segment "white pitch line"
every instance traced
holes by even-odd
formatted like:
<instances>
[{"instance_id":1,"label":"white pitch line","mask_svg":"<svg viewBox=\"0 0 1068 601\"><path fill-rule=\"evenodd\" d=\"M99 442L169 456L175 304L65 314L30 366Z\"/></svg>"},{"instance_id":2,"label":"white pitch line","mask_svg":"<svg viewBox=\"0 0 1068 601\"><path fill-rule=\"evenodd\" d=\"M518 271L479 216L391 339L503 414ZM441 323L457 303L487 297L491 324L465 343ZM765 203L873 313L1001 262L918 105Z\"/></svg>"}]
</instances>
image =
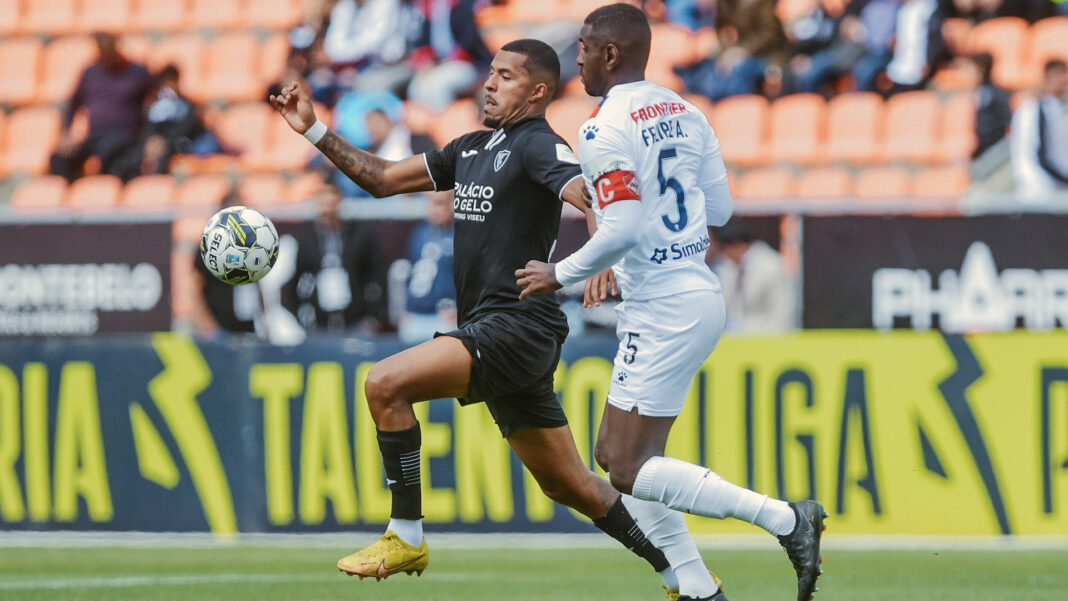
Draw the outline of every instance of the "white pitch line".
<instances>
[{"instance_id":1,"label":"white pitch line","mask_svg":"<svg viewBox=\"0 0 1068 601\"><path fill-rule=\"evenodd\" d=\"M216 574L214 575L186 576L128 576L105 578L58 578L0 581L0 590L57 589L80 588L117 588L165 585L187 585L235 583L321 582L335 576L319 576L299 574L289 575L267 574L260 575L246 574Z\"/></svg>"}]
</instances>

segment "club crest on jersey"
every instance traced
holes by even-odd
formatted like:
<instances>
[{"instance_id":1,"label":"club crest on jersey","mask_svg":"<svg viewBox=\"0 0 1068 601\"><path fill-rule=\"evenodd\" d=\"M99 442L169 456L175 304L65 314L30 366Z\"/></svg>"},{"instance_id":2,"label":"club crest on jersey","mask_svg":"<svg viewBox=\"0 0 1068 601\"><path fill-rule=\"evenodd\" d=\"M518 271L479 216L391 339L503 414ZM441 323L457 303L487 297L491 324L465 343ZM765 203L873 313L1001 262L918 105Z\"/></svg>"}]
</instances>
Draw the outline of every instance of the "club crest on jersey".
<instances>
[{"instance_id":1,"label":"club crest on jersey","mask_svg":"<svg viewBox=\"0 0 1068 601\"><path fill-rule=\"evenodd\" d=\"M507 161L510 155L510 150L502 150L497 153L494 163L494 168L495 172L499 172L504 165Z\"/></svg>"}]
</instances>

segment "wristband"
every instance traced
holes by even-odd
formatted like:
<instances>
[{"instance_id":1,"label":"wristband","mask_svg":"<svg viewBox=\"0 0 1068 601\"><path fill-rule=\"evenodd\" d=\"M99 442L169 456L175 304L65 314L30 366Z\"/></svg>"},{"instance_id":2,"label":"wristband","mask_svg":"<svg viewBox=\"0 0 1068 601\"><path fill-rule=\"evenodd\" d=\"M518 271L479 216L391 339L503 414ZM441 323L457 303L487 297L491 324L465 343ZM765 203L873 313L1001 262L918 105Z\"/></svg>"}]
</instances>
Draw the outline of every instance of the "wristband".
<instances>
[{"instance_id":1,"label":"wristband","mask_svg":"<svg viewBox=\"0 0 1068 601\"><path fill-rule=\"evenodd\" d=\"M313 144L316 144L324 137L328 130L327 125L320 120L317 119L315 123L306 131L302 135Z\"/></svg>"}]
</instances>

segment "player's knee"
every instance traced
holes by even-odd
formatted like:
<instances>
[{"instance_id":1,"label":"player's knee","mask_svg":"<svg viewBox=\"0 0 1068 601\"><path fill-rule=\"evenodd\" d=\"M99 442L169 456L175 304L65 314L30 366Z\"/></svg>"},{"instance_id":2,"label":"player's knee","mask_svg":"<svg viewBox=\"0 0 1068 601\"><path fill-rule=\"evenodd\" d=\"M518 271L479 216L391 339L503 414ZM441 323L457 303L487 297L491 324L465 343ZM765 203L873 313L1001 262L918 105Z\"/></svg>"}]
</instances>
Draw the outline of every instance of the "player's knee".
<instances>
[{"instance_id":1,"label":"player's knee","mask_svg":"<svg viewBox=\"0 0 1068 601\"><path fill-rule=\"evenodd\" d=\"M401 381L400 374L378 362L369 372L365 385L365 391L369 406L373 414L390 406L400 401Z\"/></svg>"},{"instance_id":2,"label":"player's knee","mask_svg":"<svg viewBox=\"0 0 1068 601\"><path fill-rule=\"evenodd\" d=\"M609 477L612 486L617 490L625 494L630 494L638 471L638 467L628 463L615 462L610 466Z\"/></svg>"},{"instance_id":3,"label":"player's knee","mask_svg":"<svg viewBox=\"0 0 1068 601\"><path fill-rule=\"evenodd\" d=\"M607 448L607 445L598 440L595 446L594 453L595 460L602 469L610 473L610 460Z\"/></svg>"}]
</instances>

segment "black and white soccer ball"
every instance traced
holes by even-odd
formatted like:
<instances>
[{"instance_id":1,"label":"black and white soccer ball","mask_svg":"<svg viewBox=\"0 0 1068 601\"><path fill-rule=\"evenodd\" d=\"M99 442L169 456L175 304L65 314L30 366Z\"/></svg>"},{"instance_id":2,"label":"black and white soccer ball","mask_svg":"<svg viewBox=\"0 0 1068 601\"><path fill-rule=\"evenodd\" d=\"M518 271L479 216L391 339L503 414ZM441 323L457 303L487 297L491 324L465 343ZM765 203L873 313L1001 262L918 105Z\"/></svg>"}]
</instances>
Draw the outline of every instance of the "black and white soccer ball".
<instances>
[{"instance_id":1,"label":"black and white soccer ball","mask_svg":"<svg viewBox=\"0 0 1068 601\"><path fill-rule=\"evenodd\" d=\"M242 206L232 206L221 210L210 219L204 229L200 244L200 255L208 270L218 279L228 284L239 285L258 281L270 271L278 258L279 240L276 228L270 220L257 210Z\"/></svg>"}]
</instances>

